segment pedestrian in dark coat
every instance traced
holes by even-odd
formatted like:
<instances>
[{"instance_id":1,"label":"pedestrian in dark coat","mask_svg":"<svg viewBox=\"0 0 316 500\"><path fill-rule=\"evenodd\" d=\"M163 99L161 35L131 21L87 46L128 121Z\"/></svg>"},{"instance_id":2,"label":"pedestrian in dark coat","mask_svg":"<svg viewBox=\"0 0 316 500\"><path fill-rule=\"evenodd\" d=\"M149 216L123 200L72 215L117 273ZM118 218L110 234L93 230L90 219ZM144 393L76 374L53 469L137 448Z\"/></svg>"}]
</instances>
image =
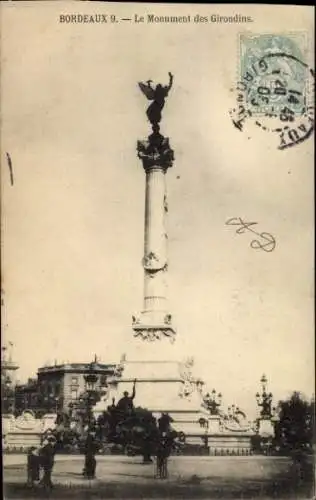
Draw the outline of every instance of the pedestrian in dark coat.
<instances>
[{"instance_id":1,"label":"pedestrian in dark coat","mask_svg":"<svg viewBox=\"0 0 316 500\"><path fill-rule=\"evenodd\" d=\"M96 468L96 462L95 455L97 451L97 446L95 438L95 433L90 432L87 437L85 445L85 462L83 472L83 474L86 478L91 479L95 478Z\"/></svg>"},{"instance_id":2,"label":"pedestrian in dark coat","mask_svg":"<svg viewBox=\"0 0 316 500\"><path fill-rule=\"evenodd\" d=\"M51 489L53 486L51 476L54 464L55 448L55 438L48 438L48 440L44 442L42 447L40 450L40 463L44 473L42 478L41 483L45 488Z\"/></svg>"},{"instance_id":3,"label":"pedestrian in dark coat","mask_svg":"<svg viewBox=\"0 0 316 500\"><path fill-rule=\"evenodd\" d=\"M30 486L34 486L34 481L39 481L40 477L39 478L40 468L40 464L39 449L34 446L33 446L28 450L27 459L27 484Z\"/></svg>"}]
</instances>

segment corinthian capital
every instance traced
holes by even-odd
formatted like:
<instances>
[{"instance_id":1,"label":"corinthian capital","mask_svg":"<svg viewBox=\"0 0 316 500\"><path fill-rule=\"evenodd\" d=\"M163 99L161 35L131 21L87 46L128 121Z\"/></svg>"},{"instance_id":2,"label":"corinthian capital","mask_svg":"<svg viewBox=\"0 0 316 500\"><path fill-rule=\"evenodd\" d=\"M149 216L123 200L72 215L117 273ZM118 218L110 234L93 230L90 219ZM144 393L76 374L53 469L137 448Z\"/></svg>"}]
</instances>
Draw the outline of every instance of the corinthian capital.
<instances>
[{"instance_id":1,"label":"corinthian capital","mask_svg":"<svg viewBox=\"0 0 316 500\"><path fill-rule=\"evenodd\" d=\"M160 167L164 170L166 170L172 166L174 159L174 152L171 148L169 143L169 139L164 137L159 134L152 134L148 139L137 142L137 146L138 156L143 162L143 166L146 171L150 170L151 168Z\"/></svg>"}]
</instances>

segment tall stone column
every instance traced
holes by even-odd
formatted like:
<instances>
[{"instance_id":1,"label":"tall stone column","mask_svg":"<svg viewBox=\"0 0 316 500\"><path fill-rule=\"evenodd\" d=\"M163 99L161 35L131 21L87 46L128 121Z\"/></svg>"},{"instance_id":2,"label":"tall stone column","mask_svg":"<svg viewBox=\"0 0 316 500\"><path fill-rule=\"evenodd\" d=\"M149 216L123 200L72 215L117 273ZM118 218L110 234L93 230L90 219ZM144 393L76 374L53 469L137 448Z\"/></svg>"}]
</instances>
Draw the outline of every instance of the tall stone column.
<instances>
[{"instance_id":1,"label":"tall stone column","mask_svg":"<svg viewBox=\"0 0 316 500\"><path fill-rule=\"evenodd\" d=\"M169 72L169 83L166 87L160 84L153 86L151 80L139 84L141 90L150 102L146 113L153 132L145 140L137 141L137 152L143 166L145 175L145 212L144 235L144 253L142 262L144 275L144 288L143 307L140 313L132 317L134 338L128 343L126 355L122 356L117 372L117 377L113 382L112 395L119 399L125 391L130 392L136 380L134 405L149 409L157 417L166 412L173 418L173 424L176 429L194 438L201 433L198 423L201 409L201 390L202 382L195 378L192 371L193 359L190 358L182 362L176 359L176 345L171 343L175 340L176 334L168 305L167 294L168 261L166 220L168 211L166 185L168 169L173 166L174 154L169 143L169 139L160 133L161 113L173 81L173 76Z\"/></svg>"},{"instance_id":2,"label":"tall stone column","mask_svg":"<svg viewBox=\"0 0 316 500\"><path fill-rule=\"evenodd\" d=\"M153 101L147 111L147 116L152 126L153 133L146 139L137 143L138 156L142 161L146 177L145 208L144 253L143 259L144 277L144 298L143 309L137 317L133 317L133 325L134 335L143 339L152 341L166 337L173 341L175 337L175 331L172 325L172 317L168 309L167 298L167 276L168 272L166 218L168 209L167 204L166 179L167 170L171 167L174 159L174 154L169 144L169 139L160 134L159 122L161 118L161 111L164 105L164 100L170 90L172 81L171 74L169 87L163 87L158 84L155 90L149 85L140 84L142 90L148 98Z\"/></svg>"}]
</instances>

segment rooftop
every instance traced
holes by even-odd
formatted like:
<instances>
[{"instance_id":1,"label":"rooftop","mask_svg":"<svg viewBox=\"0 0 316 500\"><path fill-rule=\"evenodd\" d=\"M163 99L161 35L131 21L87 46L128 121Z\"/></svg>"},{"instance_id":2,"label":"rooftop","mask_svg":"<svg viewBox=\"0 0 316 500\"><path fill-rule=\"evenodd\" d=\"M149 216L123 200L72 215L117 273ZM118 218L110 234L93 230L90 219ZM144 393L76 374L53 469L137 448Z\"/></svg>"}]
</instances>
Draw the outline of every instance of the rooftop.
<instances>
[{"instance_id":1,"label":"rooftop","mask_svg":"<svg viewBox=\"0 0 316 500\"><path fill-rule=\"evenodd\" d=\"M106 363L92 362L94 363L88 362L90 363L67 363L57 364L49 366L43 366L38 369L38 374L50 373L59 372L82 372L86 373L92 368L94 372L98 373L102 373L107 372L113 373L117 367L117 365L113 363L109 363L105 364Z\"/></svg>"}]
</instances>

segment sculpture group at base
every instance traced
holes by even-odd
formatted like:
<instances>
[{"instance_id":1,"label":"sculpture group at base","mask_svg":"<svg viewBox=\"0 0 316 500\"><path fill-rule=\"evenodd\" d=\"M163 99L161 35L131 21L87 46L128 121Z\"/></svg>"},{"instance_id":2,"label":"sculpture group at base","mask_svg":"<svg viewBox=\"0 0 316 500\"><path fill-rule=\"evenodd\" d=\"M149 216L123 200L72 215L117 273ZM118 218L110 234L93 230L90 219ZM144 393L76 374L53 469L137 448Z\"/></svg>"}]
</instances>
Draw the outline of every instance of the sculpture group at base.
<instances>
[{"instance_id":1,"label":"sculpture group at base","mask_svg":"<svg viewBox=\"0 0 316 500\"><path fill-rule=\"evenodd\" d=\"M96 435L99 440L122 446L125 449L126 453L131 455L141 453L143 456L144 463L151 463L151 457L157 453L163 445L166 454L170 455L173 447L177 446L178 434L171 426L172 418L167 414L163 413L158 421L149 410L138 407L135 408L133 402L135 395L136 379L134 382L132 394L125 392L122 398L118 401L117 406L112 400L112 405L107 407L107 411L100 415L96 423L96 427L97 431Z\"/></svg>"}]
</instances>

